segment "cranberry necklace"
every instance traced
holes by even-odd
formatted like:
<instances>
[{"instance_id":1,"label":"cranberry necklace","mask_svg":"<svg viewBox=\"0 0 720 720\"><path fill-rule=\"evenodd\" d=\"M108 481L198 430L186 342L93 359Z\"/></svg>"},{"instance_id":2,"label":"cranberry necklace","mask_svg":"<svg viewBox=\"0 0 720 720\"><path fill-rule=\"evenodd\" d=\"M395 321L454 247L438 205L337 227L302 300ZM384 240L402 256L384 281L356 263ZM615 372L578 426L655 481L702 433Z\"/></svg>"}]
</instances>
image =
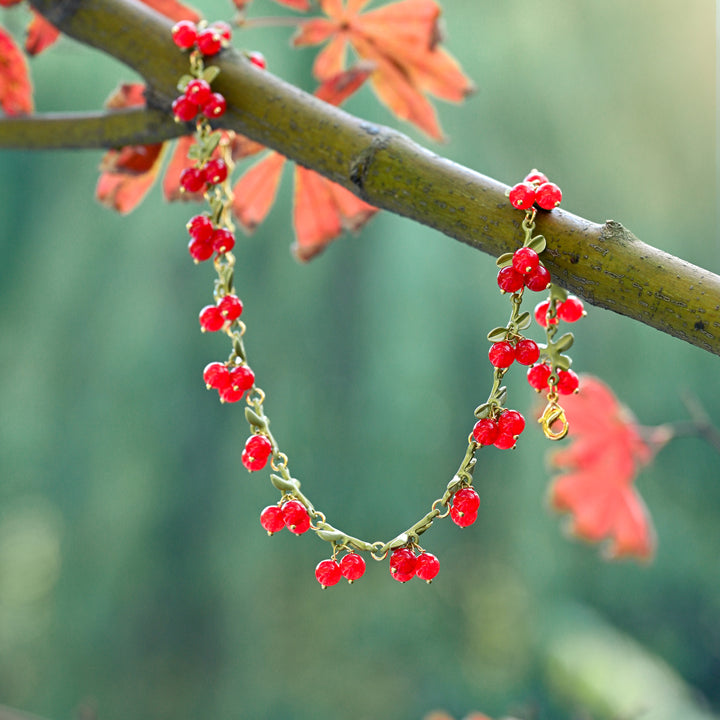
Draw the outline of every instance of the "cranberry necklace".
<instances>
[{"instance_id":1,"label":"cranberry necklace","mask_svg":"<svg viewBox=\"0 0 720 720\"><path fill-rule=\"evenodd\" d=\"M173 40L178 47L189 52L190 72L179 80L180 95L171 106L177 122L195 121L195 141L188 156L195 164L182 172L180 183L186 193L202 193L210 211L193 216L187 224L190 255L196 263L212 259L217 276L214 285L214 303L201 309L199 317L202 331L225 332L233 345L227 361L209 363L202 374L208 389L218 390L220 402L233 403L246 399L245 415L251 432L242 453L242 463L251 473L271 465L270 482L281 493L278 502L261 510L260 523L269 535L286 528L297 536L310 530L332 546L331 556L319 562L314 572L322 588L337 584L343 577L351 583L364 575L366 564L361 552L380 562L388 557L392 577L402 583L416 577L430 583L441 567L436 556L424 550L418 541L437 519L449 516L460 528L469 526L476 520L481 499L471 484L478 448L491 445L503 450L513 448L526 425L521 412L504 407L508 391L501 381L513 362L528 366L527 380L539 392L547 391L547 406L538 421L549 440L561 440L568 432L568 423L558 397L578 390L578 376L570 369L571 359L566 353L574 341L570 332L555 339L560 321L575 322L585 314L582 301L551 283L550 274L539 258L547 244L543 235L533 235L537 210L551 211L561 202L561 189L536 169L509 190L510 204L526 213L521 225L525 236L522 247L497 259L499 289L510 296L511 314L505 326L493 328L487 335L490 342L489 359L493 369L493 385L487 400L474 410L476 421L469 436L467 449L458 469L441 496L431 504L429 512L390 541L366 541L352 536L333 526L301 490L300 482L289 473L288 458L271 432L264 408L265 395L248 363L243 340L247 328L240 318L244 307L233 286L235 241L231 210L233 196L229 178L233 168L232 149L234 134L226 131L213 131L209 121L223 116L226 106L225 98L210 87L220 69L204 63L229 43L231 31L227 24L181 21L172 28ZM541 345L521 334L532 324L531 314L520 309L525 291L550 291L547 299L536 306L533 317L545 330L546 342ZM264 59L257 53L247 53L249 61L264 69Z\"/></svg>"}]
</instances>

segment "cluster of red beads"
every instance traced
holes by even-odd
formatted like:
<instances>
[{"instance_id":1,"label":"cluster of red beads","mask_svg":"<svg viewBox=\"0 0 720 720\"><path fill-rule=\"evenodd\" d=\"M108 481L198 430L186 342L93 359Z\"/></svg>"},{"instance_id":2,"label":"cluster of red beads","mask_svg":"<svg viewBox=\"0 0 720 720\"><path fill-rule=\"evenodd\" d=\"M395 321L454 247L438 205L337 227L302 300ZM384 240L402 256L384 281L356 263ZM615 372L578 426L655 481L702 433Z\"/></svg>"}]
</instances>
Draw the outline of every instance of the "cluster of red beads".
<instances>
[{"instance_id":1,"label":"cluster of red beads","mask_svg":"<svg viewBox=\"0 0 720 720\"><path fill-rule=\"evenodd\" d=\"M508 340L496 342L490 347L489 354L489 358L492 365L497 368L506 368L516 361L520 364L525 365L532 365L538 360L540 353L540 349L536 342L530 339L522 338L513 343Z\"/></svg>"},{"instance_id":2,"label":"cluster of red beads","mask_svg":"<svg viewBox=\"0 0 720 720\"><path fill-rule=\"evenodd\" d=\"M495 417L483 418L477 421L472 432L473 439L480 445L484 446L493 445L500 449L509 449L514 447L517 439L525 428L525 420L522 414L516 410L504 409Z\"/></svg>"},{"instance_id":3,"label":"cluster of red beads","mask_svg":"<svg viewBox=\"0 0 720 720\"><path fill-rule=\"evenodd\" d=\"M480 498L477 492L471 487L463 487L455 493L452 499L450 507L450 515L453 522L460 527L466 527L474 523L477 518L478 511L480 504Z\"/></svg>"},{"instance_id":4,"label":"cluster of red beads","mask_svg":"<svg viewBox=\"0 0 720 720\"><path fill-rule=\"evenodd\" d=\"M207 187L224 182L228 176L228 168L224 160L220 158L213 158L201 166L195 166L183 169L179 180L182 190L191 193L197 193L205 191Z\"/></svg>"},{"instance_id":5,"label":"cluster of red beads","mask_svg":"<svg viewBox=\"0 0 720 720\"><path fill-rule=\"evenodd\" d=\"M415 577L430 583L435 578L439 571L440 565L438 558L431 553L423 552L416 556L410 547L403 547L392 552L389 563L390 573L395 580L404 583Z\"/></svg>"},{"instance_id":6,"label":"cluster of red beads","mask_svg":"<svg viewBox=\"0 0 720 720\"><path fill-rule=\"evenodd\" d=\"M551 281L551 277L549 272L540 261L537 252L529 247L521 247L513 253L512 264L500 269L497 278L498 285L502 291L512 293L518 292L524 287L536 292L541 292L547 289Z\"/></svg>"},{"instance_id":7,"label":"cluster of red beads","mask_svg":"<svg viewBox=\"0 0 720 720\"><path fill-rule=\"evenodd\" d=\"M202 115L208 119L217 119L226 113L227 105L226 100L221 93L213 92L209 83L203 79L199 78L189 82L184 93L173 101L172 108L176 121L185 122L195 119L198 115Z\"/></svg>"},{"instance_id":8,"label":"cluster of red beads","mask_svg":"<svg viewBox=\"0 0 720 720\"><path fill-rule=\"evenodd\" d=\"M273 451L271 442L266 436L259 434L255 434L250 436L247 440L241 456L241 460L244 466L250 471L256 471L264 468Z\"/></svg>"},{"instance_id":9,"label":"cluster of red beads","mask_svg":"<svg viewBox=\"0 0 720 720\"><path fill-rule=\"evenodd\" d=\"M285 528L297 535L307 532L310 528L310 517L306 508L299 500L288 500L279 505L275 505L269 506L263 509L260 515L260 521L263 528L271 535Z\"/></svg>"},{"instance_id":10,"label":"cluster of red beads","mask_svg":"<svg viewBox=\"0 0 720 720\"><path fill-rule=\"evenodd\" d=\"M171 31L173 40L177 47L186 50L192 50L196 49L204 56L216 55L225 46L229 43L232 33L231 27L223 21L216 21L206 27L198 27L193 21L181 20L174 25Z\"/></svg>"},{"instance_id":11,"label":"cluster of red beads","mask_svg":"<svg viewBox=\"0 0 720 720\"><path fill-rule=\"evenodd\" d=\"M552 370L549 364L545 363L540 363L528 369L527 377L528 382L533 388L539 392L548 389L550 376L552 375ZM579 387L579 377L572 369L566 370L559 370L557 374L558 379L556 386L558 393L566 395L571 394L577 391Z\"/></svg>"},{"instance_id":12,"label":"cluster of red beads","mask_svg":"<svg viewBox=\"0 0 720 720\"><path fill-rule=\"evenodd\" d=\"M221 298L217 304L205 306L199 313L199 321L203 332L207 331L214 332L218 331L226 327L231 323L239 318L243 310L243 305L241 300L233 294L228 294Z\"/></svg>"},{"instance_id":13,"label":"cluster of red beads","mask_svg":"<svg viewBox=\"0 0 720 720\"><path fill-rule=\"evenodd\" d=\"M196 263L210 259L214 253L220 255L231 251L235 245L235 237L231 231L223 227L216 227L207 215L201 214L192 217L186 226L191 239L188 245L188 250L191 256ZM190 168L187 170L194 170L197 168Z\"/></svg>"},{"instance_id":14,"label":"cluster of red beads","mask_svg":"<svg viewBox=\"0 0 720 720\"><path fill-rule=\"evenodd\" d=\"M241 400L245 393L253 387L255 380L254 372L247 365L239 365L232 367L220 362L210 362L203 371L203 378L208 389L217 389L221 402L235 403Z\"/></svg>"},{"instance_id":15,"label":"cluster of red beads","mask_svg":"<svg viewBox=\"0 0 720 720\"><path fill-rule=\"evenodd\" d=\"M552 210L562 201L562 191L557 185L549 181L545 174L533 169L523 180L512 187L509 192L510 203L517 209L526 210L534 205L545 210Z\"/></svg>"},{"instance_id":16,"label":"cluster of red beads","mask_svg":"<svg viewBox=\"0 0 720 720\"><path fill-rule=\"evenodd\" d=\"M365 572L366 566L364 559L359 555L355 553L347 553L339 562L333 558L326 559L318 563L315 570L315 576L323 589L337 584L344 577L350 584L361 578Z\"/></svg>"},{"instance_id":17,"label":"cluster of red beads","mask_svg":"<svg viewBox=\"0 0 720 720\"><path fill-rule=\"evenodd\" d=\"M562 320L566 322L575 322L582 318L585 314L584 306L581 300L577 296L569 295L566 300L556 304L556 316L548 320L547 314L550 307L550 300L539 303L534 310L534 316L539 325L546 328L548 324L557 324L558 320Z\"/></svg>"}]
</instances>

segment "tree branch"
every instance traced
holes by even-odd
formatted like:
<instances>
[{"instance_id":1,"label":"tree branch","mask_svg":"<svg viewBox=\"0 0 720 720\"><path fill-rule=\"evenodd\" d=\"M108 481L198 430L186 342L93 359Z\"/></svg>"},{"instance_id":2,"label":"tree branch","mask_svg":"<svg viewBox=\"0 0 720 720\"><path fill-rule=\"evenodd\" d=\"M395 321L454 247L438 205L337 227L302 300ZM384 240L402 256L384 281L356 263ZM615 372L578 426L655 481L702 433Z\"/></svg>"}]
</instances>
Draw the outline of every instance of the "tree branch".
<instances>
[{"instance_id":1,"label":"tree branch","mask_svg":"<svg viewBox=\"0 0 720 720\"><path fill-rule=\"evenodd\" d=\"M226 50L215 62L223 70L214 84L226 97L229 108L223 124L338 182L370 203L429 226L487 253L498 255L517 247L522 236L518 214L507 202L505 185L429 152L399 132L358 119L253 66L241 53ZM623 314L716 354L720 354L720 277L643 243L616 221L597 224L558 209L538 216L537 229L550 239L543 260L558 283L595 305ZM67 35L110 54L142 74L151 89L150 107L169 113L178 77L187 71L187 59L171 42L169 21L140 4L121 0L31 0L31 4ZM8 147L6 125L0 122L0 146ZM168 137L177 135L177 128L168 127ZM157 125L158 138L165 126Z\"/></svg>"}]
</instances>

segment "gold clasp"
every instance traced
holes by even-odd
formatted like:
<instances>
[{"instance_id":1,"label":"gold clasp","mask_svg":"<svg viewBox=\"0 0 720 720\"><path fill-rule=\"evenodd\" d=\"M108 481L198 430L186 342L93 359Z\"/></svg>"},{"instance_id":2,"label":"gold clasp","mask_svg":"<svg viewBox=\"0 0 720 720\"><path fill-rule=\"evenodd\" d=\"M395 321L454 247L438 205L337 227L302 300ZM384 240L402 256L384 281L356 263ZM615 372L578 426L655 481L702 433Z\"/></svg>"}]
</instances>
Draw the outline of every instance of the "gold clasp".
<instances>
[{"instance_id":1,"label":"gold clasp","mask_svg":"<svg viewBox=\"0 0 720 720\"><path fill-rule=\"evenodd\" d=\"M547 438L551 440L561 440L567 435L569 428L569 424L564 410L557 402L557 397L551 394L547 397L549 401L543 413L538 421L541 425L544 433ZM562 425L558 430L554 430L552 426L558 422Z\"/></svg>"}]
</instances>

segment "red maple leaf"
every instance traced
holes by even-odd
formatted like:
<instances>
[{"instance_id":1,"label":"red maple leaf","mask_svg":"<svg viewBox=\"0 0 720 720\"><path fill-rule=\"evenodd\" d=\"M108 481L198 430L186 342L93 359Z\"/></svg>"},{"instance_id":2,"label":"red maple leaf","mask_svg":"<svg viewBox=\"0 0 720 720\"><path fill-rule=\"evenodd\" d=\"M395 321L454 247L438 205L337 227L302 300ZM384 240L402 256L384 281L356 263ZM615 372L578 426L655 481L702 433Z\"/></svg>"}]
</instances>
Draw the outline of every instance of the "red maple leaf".
<instances>
[{"instance_id":1,"label":"red maple leaf","mask_svg":"<svg viewBox=\"0 0 720 720\"><path fill-rule=\"evenodd\" d=\"M457 61L438 45L440 34L438 30L439 6L432 0L404 0L361 14L360 12L369 0L348 0L344 7L343 0L320 0L320 7L329 18L313 18L302 23L293 41L298 46L329 42L316 58L313 70L319 80L327 79L345 68L348 44L364 60L371 62L375 68L371 78L371 84L379 98L399 118L412 122L435 140L443 137L434 107L426 97L426 93L450 101L459 102L475 88L463 73Z\"/></svg>"},{"instance_id":2,"label":"red maple leaf","mask_svg":"<svg viewBox=\"0 0 720 720\"><path fill-rule=\"evenodd\" d=\"M0 108L8 115L16 115L27 114L33 112L32 86L25 58L15 43L12 37L0 27Z\"/></svg>"},{"instance_id":3,"label":"red maple leaf","mask_svg":"<svg viewBox=\"0 0 720 720\"><path fill-rule=\"evenodd\" d=\"M32 13L32 18L27 28L27 34L25 44L25 50L27 54L34 56L42 52L54 43L60 34L59 30L40 14L33 10Z\"/></svg>"},{"instance_id":4,"label":"red maple leaf","mask_svg":"<svg viewBox=\"0 0 720 720\"><path fill-rule=\"evenodd\" d=\"M642 432L630 411L620 404L608 386L595 377L582 375L579 394L564 397L562 401L570 427L570 445L549 455L551 466L563 473L555 478L550 488L550 502L556 510L572 513L569 529L574 535L591 542L608 541L607 554L613 558L629 556L648 561L653 555L656 542L651 519L634 483L639 470L653 459L654 455L671 437L661 426L649 432Z\"/></svg>"},{"instance_id":5,"label":"red maple leaf","mask_svg":"<svg viewBox=\"0 0 720 720\"><path fill-rule=\"evenodd\" d=\"M376 213L377 209L361 200L348 190L310 170L296 165L293 221L296 238L293 251L298 259L307 261L323 250L327 244L346 230L357 231ZM234 196L233 211L246 232L252 232L265 218L275 200L285 161L284 157L276 152L270 152L243 174L233 188ZM368 66L359 65L347 71L342 72L324 82L316 92L316 96L327 102L338 105L361 85L372 71Z\"/></svg>"}]
</instances>

